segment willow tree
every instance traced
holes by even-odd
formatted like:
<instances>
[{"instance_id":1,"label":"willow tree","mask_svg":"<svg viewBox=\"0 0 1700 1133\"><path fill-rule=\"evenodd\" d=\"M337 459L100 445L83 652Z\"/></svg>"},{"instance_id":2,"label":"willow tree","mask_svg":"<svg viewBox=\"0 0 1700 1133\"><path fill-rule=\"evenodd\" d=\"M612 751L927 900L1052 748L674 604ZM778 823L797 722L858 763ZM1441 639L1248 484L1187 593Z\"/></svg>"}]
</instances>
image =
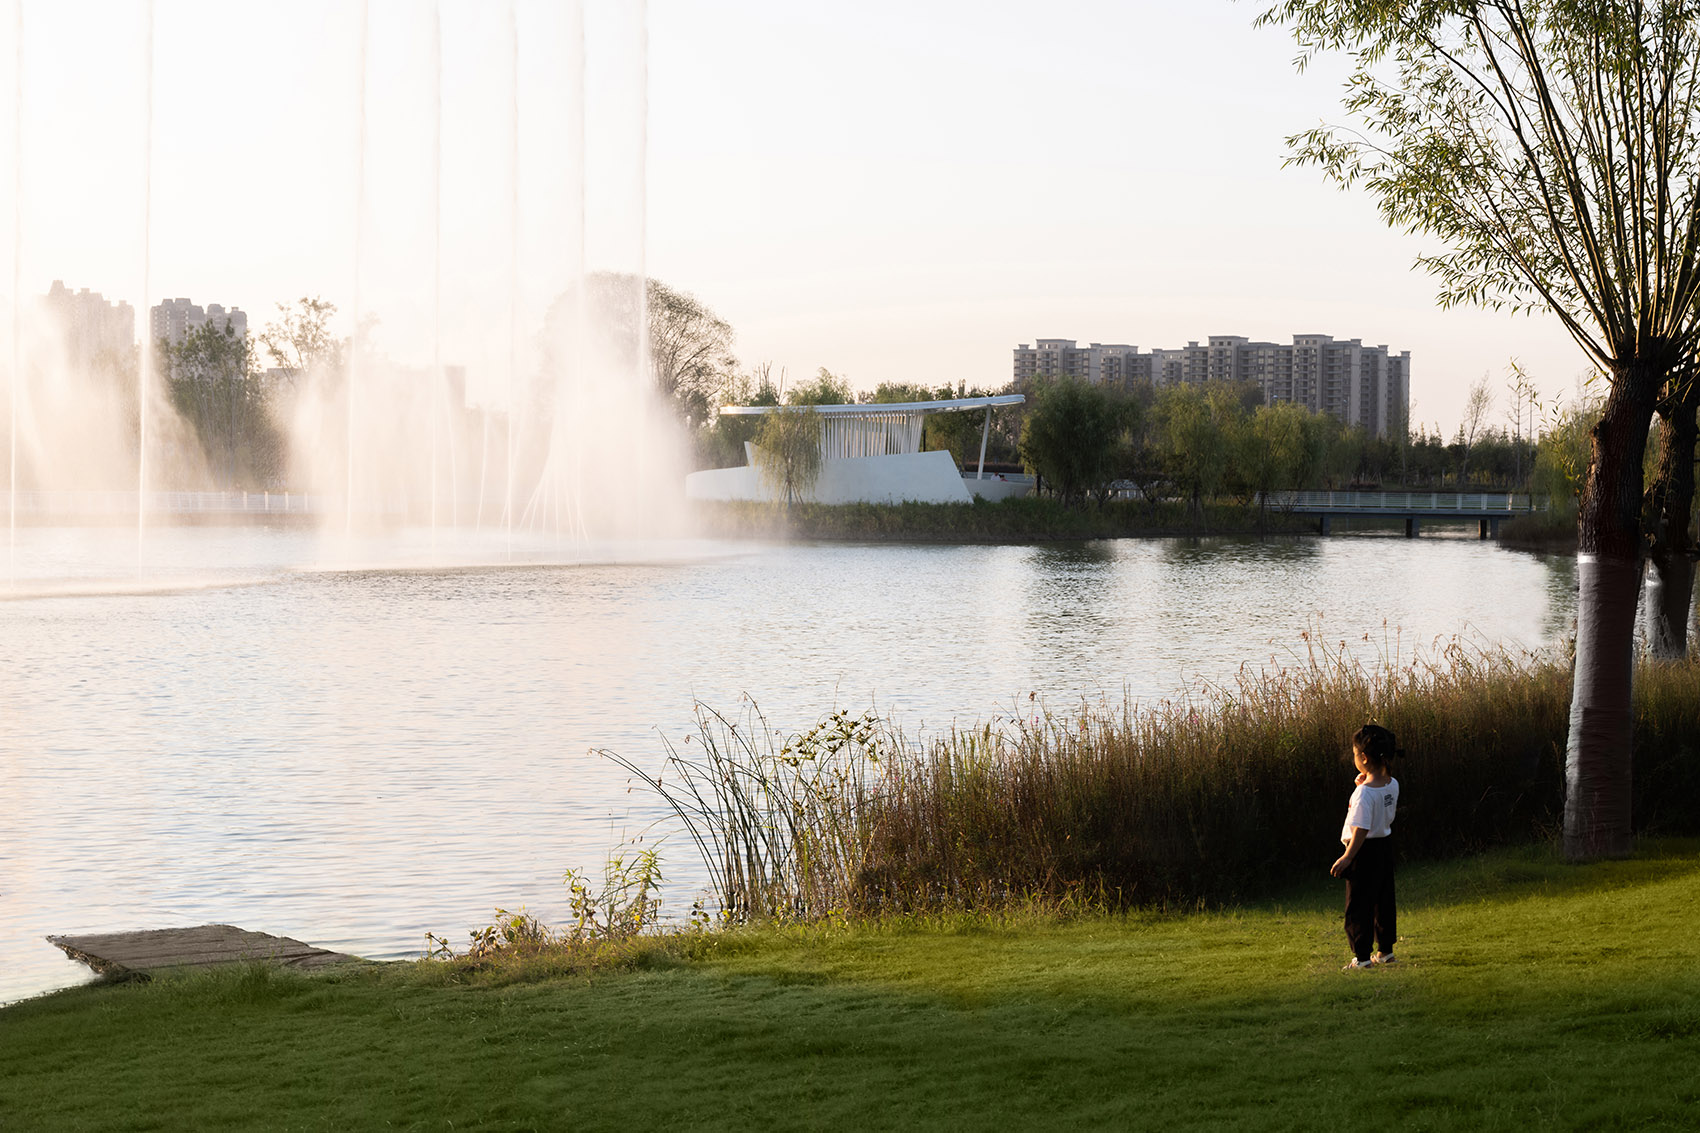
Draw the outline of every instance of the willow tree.
<instances>
[{"instance_id":1,"label":"willow tree","mask_svg":"<svg viewBox=\"0 0 1700 1133\"><path fill-rule=\"evenodd\" d=\"M786 508L811 492L820 475L823 459L821 447L821 416L811 405L795 405L775 408L764 416L754 439L754 457L759 479Z\"/></svg>"},{"instance_id":2,"label":"willow tree","mask_svg":"<svg viewBox=\"0 0 1700 1133\"><path fill-rule=\"evenodd\" d=\"M1130 403L1104 387L1066 376L1040 387L1036 393L1034 406L1024 419L1018 444L1020 456L1056 494L1065 506L1084 504L1091 495L1102 491L1113 476L1116 444L1128 423Z\"/></svg>"},{"instance_id":3,"label":"willow tree","mask_svg":"<svg viewBox=\"0 0 1700 1133\"><path fill-rule=\"evenodd\" d=\"M1630 803L1634 613L1641 572L1642 461L1652 417L1667 379L1695 352L1700 248L1700 2L1688 0L1287 0L1265 10L1258 22L1289 26L1300 46L1299 67L1318 53L1344 53L1355 63L1343 104L1358 128L1320 127L1290 139L1294 161L1318 165L1338 184L1368 188L1389 225L1438 238L1443 248L1417 261L1440 279L1439 302L1554 314L1608 380L1579 511L1578 614L1574 685L1566 761L1565 847L1572 859L1626 854L1632 846Z\"/></svg>"}]
</instances>

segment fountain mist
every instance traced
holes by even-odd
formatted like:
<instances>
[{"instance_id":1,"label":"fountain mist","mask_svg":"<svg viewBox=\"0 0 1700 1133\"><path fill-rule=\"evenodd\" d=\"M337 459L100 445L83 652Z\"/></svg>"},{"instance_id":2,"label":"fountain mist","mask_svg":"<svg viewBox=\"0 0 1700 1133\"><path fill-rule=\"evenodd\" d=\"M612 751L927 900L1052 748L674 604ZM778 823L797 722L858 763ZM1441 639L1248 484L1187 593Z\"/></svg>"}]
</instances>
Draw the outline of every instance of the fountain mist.
<instances>
[{"instance_id":1,"label":"fountain mist","mask_svg":"<svg viewBox=\"0 0 1700 1133\"><path fill-rule=\"evenodd\" d=\"M8 430L8 585L15 586L18 488L18 395L20 387L20 302L23 197L22 152L24 28L22 0L14 0L13 208L10 367L8 378L7 422Z\"/></svg>"},{"instance_id":2,"label":"fountain mist","mask_svg":"<svg viewBox=\"0 0 1700 1133\"><path fill-rule=\"evenodd\" d=\"M352 290L329 344L277 382L272 409L286 443L287 461L235 476L234 441L215 478L195 428L171 408L182 381L165 381L148 326L161 238L179 255L182 240L154 231L158 196L171 177L156 164L155 9L142 5L139 194L139 350L126 361L93 365L70 349L65 331L28 299L37 260L56 253L52 229L36 250L31 203L30 49L23 5L14 6L13 225L10 367L3 384L9 560L20 523L133 518L140 559L150 526L173 521L165 491L223 489L309 500L335 559L338 543L414 527L446 558L464 562L471 547L536 558L606 540L676 532L682 511L683 445L649 381L645 323L646 12L641 2L511 0L501 22L448 0L422 5L363 0L343 32L355 52L350 112L352 245L341 276ZM215 279L202 292L224 297Z\"/></svg>"},{"instance_id":3,"label":"fountain mist","mask_svg":"<svg viewBox=\"0 0 1700 1133\"><path fill-rule=\"evenodd\" d=\"M153 368L155 347L151 327L151 253L153 177L154 51L155 13L153 0L148 0L145 6L144 121L142 235L142 275L140 308L143 324L137 372L138 393L137 488L137 574L142 573L143 553L146 526L148 485L147 470L148 432L147 425L150 390L149 375Z\"/></svg>"},{"instance_id":4,"label":"fountain mist","mask_svg":"<svg viewBox=\"0 0 1700 1133\"><path fill-rule=\"evenodd\" d=\"M441 5L425 10L418 61L392 64L424 75L419 97L430 107L418 154L397 156L418 106L390 107L377 92L378 51L392 39L374 6L363 5L360 101L355 325L343 367L327 364L314 374L291 422L296 479L305 490L334 494L347 532L414 524L428 528L433 545L458 529L464 542L484 528L506 555L551 544L670 531L681 512L682 445L648 378L644 288L645 20L641 4L592 4L543 5L513 2L485 45L503 93L478 104L498 126L482 152L455 153L476 143L452 136L455 48ZM449 178L462 199L483 189L464 167L480 161L493 174L473 225L484 224L500 257L484 269L456 260L444 230L465 228L469 217L451 207ZM422 184L426 207L411 241L392 230ZM415 160L418 176L380 184L367 175L382 150L385 168ZM408 344L387 328L422 323L425 350L416 364L407 359ZM587 82L588 59L605 50L604 91ZM587 229L604 234L599 265L587 256ZM482 359L482 365L453 366L457 346ZM464 316L480 310L496 316L479 328ZM469 277L495 284L481 291L467 285Z\"/></svg>"}]
</instances>

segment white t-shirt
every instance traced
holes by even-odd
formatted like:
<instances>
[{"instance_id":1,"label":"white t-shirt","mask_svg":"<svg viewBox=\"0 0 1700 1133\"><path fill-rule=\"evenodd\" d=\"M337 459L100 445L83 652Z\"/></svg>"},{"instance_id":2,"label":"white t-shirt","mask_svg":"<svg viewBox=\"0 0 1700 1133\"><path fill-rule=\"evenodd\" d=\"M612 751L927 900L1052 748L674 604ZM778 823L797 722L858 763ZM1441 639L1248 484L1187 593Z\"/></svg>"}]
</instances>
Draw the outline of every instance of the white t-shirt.
<instances>
[{"instance_id":1,"label":"white t-shirt","mask_svg":"<svg viewBox=\"0 0 1700 1133\"><path fill-rule=\"evenodd\" d=\"M1391 777L1385 785L1373 788L1367 784L1357 786L1351 797L1341 836L1342 842L1347 844L1351 842L1353 828L1365 829L1367 838L1382 838L1390 835L1399 796L1399 782Z\"/></svg>"}]
</instances>

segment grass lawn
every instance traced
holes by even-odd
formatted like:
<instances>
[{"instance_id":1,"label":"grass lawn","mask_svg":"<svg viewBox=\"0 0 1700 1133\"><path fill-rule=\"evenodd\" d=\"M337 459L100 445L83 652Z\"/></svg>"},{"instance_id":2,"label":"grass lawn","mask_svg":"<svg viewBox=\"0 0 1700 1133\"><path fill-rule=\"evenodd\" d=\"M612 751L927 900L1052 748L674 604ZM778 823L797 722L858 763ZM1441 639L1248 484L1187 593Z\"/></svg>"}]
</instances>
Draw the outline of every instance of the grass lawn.
<instances>
[{"instance_id":1,"label":"grass lawn","mask_svg":"<svg viewBox=\"0 0 1700 1133\"><path fill-rule=\"evenodd\" d=\"M635 968L519 983L499 969L453 983L442 965L392 965L311 978L257 968L69 991L0 1010L0 1129L379 1128L921 1127L1326 1128L1693 1128L1700 1115L1700 948L1690 923L1700 905L1700 841L1663 841L1631 861L1569 868L1540 848L1403 871L1400 965L1347 973L1333 882L1239 911L1121 917L968 919L729 933L649 950Z\"/></svg>"}]
</instances>

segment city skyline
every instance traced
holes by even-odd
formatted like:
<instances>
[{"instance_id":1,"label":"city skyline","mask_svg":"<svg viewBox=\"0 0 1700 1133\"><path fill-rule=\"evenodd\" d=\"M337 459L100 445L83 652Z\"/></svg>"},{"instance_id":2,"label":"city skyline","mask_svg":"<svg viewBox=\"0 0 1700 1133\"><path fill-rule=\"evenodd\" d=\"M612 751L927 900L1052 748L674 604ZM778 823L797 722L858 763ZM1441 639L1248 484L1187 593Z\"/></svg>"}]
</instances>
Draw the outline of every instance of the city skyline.
<instances>
[{"instance_id":1,"label":"city skyline","mask_svg":"<svg viewBox=\"0 0 1700 1133\"><path fill-rule=\"evenodd\" d=\"M1586 362L1553 320L1435 307L1435 281L1410 267L1424 242L1385 229L1366 195L1336 192L1313 170L1284 168L1284 136L1340 115L1338 64L1293 72L1291 43L1277 30L1251 28L1256 6L1071 3L1035 15L1015 4L870 4L850 13L740 0L712 7L654 0L641 30L648 57L647 120L629 107L631 6L591 1L586 10L588 266L646 272L699 297L735 327L737 357L804 380L824 365L864 390L884 381L993 385L1007 379L1009 346L1037 328L1065 327L1083 341L1172 341L1205 321L1265 341L1300 327L1348 327L1366 343L1397 342L1423 359L1412 423L1455 428L1467 387L1485 375L1498 393L1515 357L1547 396L1572 395ZM24 3L22 174L0 177L0 212L22 183L20 293L41 294L55 278L148 308L171 296L213 294L263 327L280 303L313 293L338 304L343 335L357 313L378 318L378 346L410 365L429 359L432 306L419 129L430 94L431 7L372 2L363 151L360 147L359 11L331 0L227 9L196 0L159 0L154 31L151 181L141 98L149 74L142 15L119 2L70 11ZM512 325L532 326L558 289L551 281L563 212L559 80L563 5L517 3L519 139L507 135L513 40L505 14L454 1L442 4L443 291L439 353L466 361L473 398L496 398ZM0 162L14 153L10 96L0 111ZM18 42L0 20L0 70L12 70ZM356 199L365 201L362 263L354 263ZM504 146L518 150L520 182L504 182ZM510 266L504 252L518 228L524 259ZM648 222L637 237L621 229L634 209ZM509 319L509 292L520 292L521 318Z\"/></svg>"},{"instance_id":2,"label":"city skyline","mask_svg":"<svg viewBox=\"0 0 1700 1133\"><path fill-rule=\"evenodd\" d=\"M1256 384L1268 404L1293 403L1315 412L1327 412L1346 425L1362 427L1372 436L1385 437L1412 427L1409 416L1412 370L1411 352L1315 333L1293 335L1290 343L1255 341L1241 335L1211 335L1203 346L1196 339L1179 348L1155 347L1144 353L1134 344L1093 342L1082 348L1074 339L1040 338L1014 348L1012 378L1018 385L1039 378L1071 377L1125 387L1140 381L1157 388L1179 384L1232 382Z\"/></svg>"}]
</instances>

